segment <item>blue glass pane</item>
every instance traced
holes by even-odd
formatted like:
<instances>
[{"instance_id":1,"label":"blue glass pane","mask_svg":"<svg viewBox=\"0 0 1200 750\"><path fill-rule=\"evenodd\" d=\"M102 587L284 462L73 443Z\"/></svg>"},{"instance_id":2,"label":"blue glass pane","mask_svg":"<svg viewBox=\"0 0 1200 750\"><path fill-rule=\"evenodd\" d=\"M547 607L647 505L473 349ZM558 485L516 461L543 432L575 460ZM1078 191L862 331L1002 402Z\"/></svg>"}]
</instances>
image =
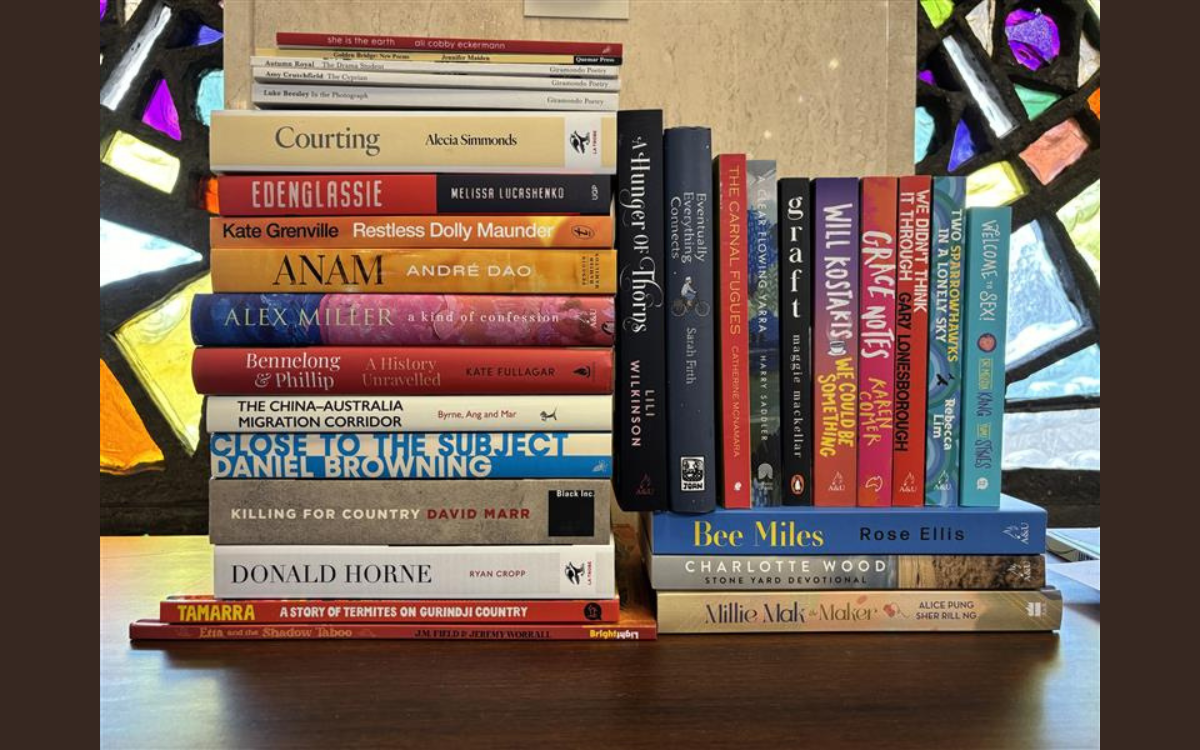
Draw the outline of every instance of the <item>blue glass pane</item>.
<instances>
[{"instance_id":1,"label":"blue glass pane","mask_svg":"<svg viewBox=\"0 0 1200 750\"><path fill-rule=\"evenodd\" d=\"M170 240L100 218L100 286L143 274L201 261L203 256L193 250Z\"/></svg>"},{"instance_id":2,"label":"blue glass pane","mask_svg":"<svg viewBox=\"0 0 1200 750\"><path fill-rule=\"evenodd\" d=\"M207 126L211 124L211 112L215 109L224 109L224 75L223 70L210 70L202 75L198 89L196 106L198 118Z\"/></svg>"},{"instance_id":3,"label":"blue glass pane","mask_svg":"<svg viewBox=\"0 0 1200 750\"><path fill-rule=\"evenodd\" d=\"M1098 345L1093 345L1036 372L1029 377L1007 386L1006 399L1028 399L1051 398L1076 395L1094 396L1100 394L1100 349Z\"/></svg>"},{"instance_id":4,"label":"blue glass pane","mask_svg":"<svg viewBox=\"0 0 1200 750\"><path fill-rule=\"evenodd\" d=\"M1010 249L1009 311L1007 325L1006 361L1010 363L1079 329L1082 324L1079 312L1068 299L1047 249L1047 241L1053 241L1052 237L1044 233L1039 222L1035 221L1023 226L1012 234Z\"/></svg>"},{"instance_id":5,"label":"blue glass pane","mask_svg":"<svg viewBox=\"0 0 1200 750\"><path fill-rule=\"evenodd\" d=\"M1080 410L1006 414L1004 420L1004 453L1002 465L1003 469L1030 468L1100 470L1100 409L1084 409Z\"/></svg>"},{"instance_id":6,"label":"blue glass pane","mask_svg":"<svg viewBox=\"0 0 1200 750\"><path fill-rule=\"evenodd\" d=\"M189 41L190 46L205 46L219 41L224 37L222 32L207 25L201 24L196 30Z\"/></svg>"}]
</instances>

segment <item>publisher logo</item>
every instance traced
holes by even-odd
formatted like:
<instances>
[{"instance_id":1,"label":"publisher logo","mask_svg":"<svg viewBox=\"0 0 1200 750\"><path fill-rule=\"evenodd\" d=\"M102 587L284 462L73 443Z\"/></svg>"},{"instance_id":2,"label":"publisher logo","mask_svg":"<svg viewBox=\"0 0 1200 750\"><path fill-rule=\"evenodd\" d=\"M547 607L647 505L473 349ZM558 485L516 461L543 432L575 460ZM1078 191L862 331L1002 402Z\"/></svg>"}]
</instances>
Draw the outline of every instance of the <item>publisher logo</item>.
<instances>
[{"instance_id":1,"label":"publisher logo","mask_svg":"<svg viewBox=\"0 0 1200 750\"><path fill-rule=\"evenodd\" d=\"M680 474L681 480L680 487L681 491L703 491L705 487L705 457L691 456L683 456L680 460Z\"/></svg>"},{"instance_id":2,"label":"publisher logo","mask_svg":"<svg viewBox=\"0 0 1200 750\"><path fill-rule=\"evenodd\" d=\"M1043 617L1046 613L1046 607L1044 602L1028 602L1026 606L1026 612L1029 617Z\"/></svg>"},{"instance_id":3,"label":"publisher logo","mask_svg":"<svg viewBox=\"0 0 1200 750\"><path fill-rule=\"evenodd\" d=\"M590 143L592 137L590 133L582 134L578 131L572 131L569 140L573 150L580 154L585 154L587 147Z\"/></svg>"},{"instance_id":4,"label":"publisher logo","mask_svg":"<svg viewBox=\"0 0 1200 750\"><path fill-rule=\"evenodd\" d=\"M598 621L601 617L601 608L596 602L590 602L585 605L583 613L586 620L593 621Z\"/></svg>"},{"instance_id":5,"label":"publisher logo","mask_svg":"<svg viewBox=\"0 0 1200 750\"><path fill-rule=\"evenodd\" d=\"M791 476L789 483L789 487L792 494L798 496L804 493L806 485L803 475L795 474Z\"/></svg>"},{"instance_id":6,"label":"publisher logo","mask_svg":"<svg viewBox=\"0 0 1200 750\"><path fill-rule=\"evenodd\" d=\"M582 583L583 579L584 565L579 565L577 566L569 562L565 565L564 572L567 580L574 585L578 585Z\"/></svg>"},{"instance_id":7,"label":"publisher logo","mask_svg":"<svg viewBox=\"0 0 1200 750\"><path fill-rule=\"evenodd\" d=\"M557 408L556 406L553 412L540 411L540 417L542 422L546 422L552 420L558 422L557 413Z\"/></svg>"},{"instance_id":8,"label":"publisher logo","mask_svg":"<svg viewBox=\"0 0 1200 750\"><path fill-rule=\"evenodd\" d=\"M995 350L997 343L996 337L988 332L980 336L977 343L980 350L984 352L992 352Z\"/></svg>"},{"instance_id":9,"label":"publisher logo","mask_svg":"<svg viewBox=\"0 0 1200 750\"><path fill-rule=\"evenodd\" d=\"M576 238L583 239L591 239L594 235L594 231L589 227L581 225L572 226L572 233Z\"/></svg>"},{"instance_id":10,"label":"publisher logo","mask_svg":"<svg viewBox=\"0 0 1200 750\"><path fill-rule=\"evenodd\" d=\"M1027 523L1013 524L1004 529L1003 533L1020 542L1028 546L1030 538L1030 530L1028 522Z\"/></svg>"}]
</instances>

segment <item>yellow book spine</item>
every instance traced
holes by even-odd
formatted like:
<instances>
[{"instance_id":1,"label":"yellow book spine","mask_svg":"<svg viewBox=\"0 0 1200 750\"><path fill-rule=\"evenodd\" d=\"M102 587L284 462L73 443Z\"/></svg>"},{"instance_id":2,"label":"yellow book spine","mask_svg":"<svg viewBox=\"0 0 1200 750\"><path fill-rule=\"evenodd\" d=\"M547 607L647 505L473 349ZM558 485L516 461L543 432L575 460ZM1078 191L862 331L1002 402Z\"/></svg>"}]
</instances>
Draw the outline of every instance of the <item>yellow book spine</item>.
<instances>
[{"instance_id":1,"label":"yellow book spine","mask_svg":"<svg viewBox=\"0 0 1200 750\"><path fill-rule=\"evenodd\" d=\"M559 249L371 249L314 250L275 248L213 248L210 255L213 292L285 293L289 292L458 293L608 294L616 291L616 251L612 249L591 250Z\"/></svg>"}]
</instances>

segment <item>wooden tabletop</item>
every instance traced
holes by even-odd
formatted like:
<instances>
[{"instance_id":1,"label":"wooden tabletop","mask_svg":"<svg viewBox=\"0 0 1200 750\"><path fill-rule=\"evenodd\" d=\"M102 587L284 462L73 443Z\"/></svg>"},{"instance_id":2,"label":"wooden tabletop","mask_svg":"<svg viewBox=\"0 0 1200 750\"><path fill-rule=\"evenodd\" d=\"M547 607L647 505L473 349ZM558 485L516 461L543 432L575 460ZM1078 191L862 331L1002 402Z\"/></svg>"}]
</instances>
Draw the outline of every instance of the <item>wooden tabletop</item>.
<instances>
[{"instance_id":1,"label":"wooden tabletop","mask_svg":"<svg viewBox=\"0 0 1200 750\"><path fill-rule=\"evenodd\" d=\"M588 747L839 747L1098 747L1100 742L1100 595L1055 576L1068 604L1060 634L967 634L662 636L658 642L591 643L465 642L167 642L130 644L127 623L155 615L164 594L211 592L211 551L203 537L101 537L100 653L102 746L115 748L226 747Z\"/></svg>"}]
</instances>

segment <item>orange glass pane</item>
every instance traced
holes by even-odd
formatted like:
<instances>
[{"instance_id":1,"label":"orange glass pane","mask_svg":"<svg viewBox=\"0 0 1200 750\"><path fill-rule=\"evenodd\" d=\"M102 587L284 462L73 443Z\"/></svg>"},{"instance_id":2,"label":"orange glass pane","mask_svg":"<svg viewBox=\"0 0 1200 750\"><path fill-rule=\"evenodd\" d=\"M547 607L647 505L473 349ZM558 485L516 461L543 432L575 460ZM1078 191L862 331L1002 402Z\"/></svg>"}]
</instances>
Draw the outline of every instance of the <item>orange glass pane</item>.
<instances>
[{"instance_id":1,"label":"orange glass pane","mask_svg":"<svg viewBox=\"0 0 1200 750\"><path fill-rule=\"evenodd\" d=\"M148 433L127 394L104 361L100 359L100 472L123 475L160 467L164 457L160 449Z\"/></svg>"},{"instance_id":2,"label":"orange glass pane","mask_svg":"<svg viewBox=\"0 0 1200 750\"><path fill-rule=\"evenodd\" d=\"M216 177L210 177L205 180L203 191L203 203L204 207L210 214L217 215L220 213L219 207L218 188L218 181Z\"/></svg>"},{"instance_id":3,"label":"orange glass pane","mask_svg":"<svg viewBox=\"0 0 1200 750\"><path fill-rule=\"evenodd\" d=\"M1089 106L1098 119L1101 117L1101 90L1098 88L1089 96L1088 101Z\"/></svg>"}]
</instances>

